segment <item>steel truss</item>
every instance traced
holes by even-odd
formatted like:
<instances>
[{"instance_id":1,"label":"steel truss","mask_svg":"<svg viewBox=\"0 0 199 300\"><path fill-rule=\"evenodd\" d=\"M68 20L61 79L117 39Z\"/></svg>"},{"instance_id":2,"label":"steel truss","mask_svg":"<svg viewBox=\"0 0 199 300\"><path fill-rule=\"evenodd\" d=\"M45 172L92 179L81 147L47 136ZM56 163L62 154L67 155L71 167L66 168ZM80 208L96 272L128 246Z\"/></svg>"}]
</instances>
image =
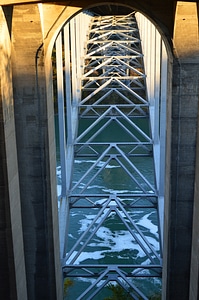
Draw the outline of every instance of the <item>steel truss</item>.
<instances>
[{"instance_id":1,"label":"steel truss","mask_svg":"<svg viewBox=\"0 0 199 300\"><path fill-rule=\"evenodd\" d=\"M76 210L92 209L95 216L85 230L68 250L65 242L63 249L63 272L65 277L76 278L93 278L92 283L75 299L97 299L99 293L111 282L116 283L121 286L130 293L133 299L149 299L133 280L134 278L161 277L161 245L157 251L134 218L134 212L141 208L147 212L149 208L158 215L158 190L154 168L153 143L151 136L149 106L146 88L146 77L144 69L142 49L136 20L133 13L126 16L117 16L91 17L83 60L76 68L81 69L81 94L77 94L78 86L74 83L75 79L72 75L73 96L67 101L68 142L67 147L62 146L64 159L65 177L66 183L62 189L62 197L61 202L66 201L66 205L62 209L65 217ZM114 215L120 222L120 228L129 232L129 236L138 246L147 258L147 264L136 263L129 257L129 264L96 264L92 262L84 264L78 262L83 251L88 251L89 245L95 238L98 231L109 218ZM106 168L109 164L121 168L123 173L132 183L132 190L121 194L120 191L91 193L90 186L95 184L96 179L104 174ZM76 182L72 181L73 160L89 160L93 162L86 168L84 173ZM143 158L147 161L147 166L151 171L150 178L140 167L139 161ZM107 141L106 131L112 132L119 130L123 133L121 139L115 134ZM77 123L81 124L84 119L89 120L87 127L81 131L77 130ZM140 125L141 118L147 125L145 129ZM66 168L71 175L67 178ZM63 139L63 132L59 139ZM65 223L69 226L70 220ZM65 258L64 251L68 252ZM72 85L68 82L68 88Z\"/></svg>"}]
</instances>

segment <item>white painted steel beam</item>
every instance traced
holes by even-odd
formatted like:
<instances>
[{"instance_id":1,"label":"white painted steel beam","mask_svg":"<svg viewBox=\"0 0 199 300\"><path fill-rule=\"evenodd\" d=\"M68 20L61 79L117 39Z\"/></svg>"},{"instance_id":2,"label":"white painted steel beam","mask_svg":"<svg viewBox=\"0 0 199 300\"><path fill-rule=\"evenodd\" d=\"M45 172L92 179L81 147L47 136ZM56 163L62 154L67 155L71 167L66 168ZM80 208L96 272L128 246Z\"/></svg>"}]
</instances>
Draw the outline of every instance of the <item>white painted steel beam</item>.
<instances>
[{"instance_id":1,"label":"white painted steel beam","mask_svg":"<svg viewBox=\"0 0 199 300\"><path fill-rule=\"evenodd\" d=\"M166 133L166 111L167 89L167 55L165 46L158 31L153 24L140 13L136 13L141 38L145 64L145 70L148 75L146 79L148 95L148 100L150 103L150 115L152 135L154 140L154 158L156 177L157 186L159 197L159 214L160 222L161 244L163 248L163 239L164 207L164 196L165 174L165 165Z\"/></svg>"},{"instance_id":2,"label":"white painted steel beam","mask_svg":"<svg viewBox=\"0 0 199 300\"><path fill-rule=\"evenodd\" d=\"M65 105L64 90L63 69L63 65L62 44L62 34L60 34L57 39L56 42L56 59L57 79L57 96L58 100L59 130L60 150L61 171L62 182L62 186L61 197L65 197L66 195L66 142L65 121L65 111L64 109Z\"/></svg>"},{"instance_id":3,"label":"white painted steel beam","mask_svg":"<svg viewBox=\"0 0 199 300\"><path fill-rule=\"evenodd\" d=\"M60 157L61 165L61 193L59 209L60 252L61 260L65 257L67 242L69 215L69 205L68 192L70 188L71 182L74 159L74 139L76 138L78 123L78 105L81 98L81 74L82 70L81 66L83 55L83 46L85 42L87 28L82 25L82 20L85 26L89 25L90 15L81 14L72 19L71 22L66 24L58 36L56 42L56 58L57 80L57 89L59 124ZM66 130L66 123L67 125L67 133ZM64 80L64 76L65 74L65 83Z\"/></svg>"}]
</instances>

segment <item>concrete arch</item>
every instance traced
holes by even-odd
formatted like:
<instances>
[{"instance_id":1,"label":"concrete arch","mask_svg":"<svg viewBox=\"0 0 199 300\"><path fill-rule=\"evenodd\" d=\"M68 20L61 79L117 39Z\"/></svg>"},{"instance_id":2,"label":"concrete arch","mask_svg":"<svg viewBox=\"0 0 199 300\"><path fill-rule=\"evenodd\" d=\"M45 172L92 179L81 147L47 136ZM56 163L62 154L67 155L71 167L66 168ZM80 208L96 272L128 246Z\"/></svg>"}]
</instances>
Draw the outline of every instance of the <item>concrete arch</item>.
<instances>
[{"instance_id":1,"label":"concrete arch","mask_svg":"<svg viewBox=\"0 0 199 300\"><path fill-rule=\"evenodd\" d=\"M152 22L160 32L166 44L168 41L168 47L172 48L173 27L174 23L173 14L175 10L175 5L171 5L165 8L165 14L168 13L168 17L166 19L162 17L160 11L159 13L157 4L157 11L153 10L153 14L150 6L148 6L143 2L138 3L130 1L125 1L125 3L121 1L114 2L108 1L110 2L98 1L79 1L78 4L73 1L70 2L70 7L66 4L59 2L59 5L45 3L45 1L40 1L44 4L39 4L41 13L41 22L43 22L43 35L47 45L51 39L55 39L55 36L64 24L76 15L82 11L87 9L91 9L95 7L112 5L117 6L125 7L132 11L133 10L140 12Z\"/></svg>"},{"instance_id":2,"label":"concrete arch","mask_svg":"<svg viewBox=\"0 0 199 300\"><path fill-rule=\"evenodd\" d=\"M169 177L170 171L170 157L171 139L171 83L172 65L172 54L170 49L169 55L168 53L169 58L168 63L168 90L169 90L167 98L167 112L168 110L167 119L167 152L166 150L167 156L167 171L166 169L167 176L165 177ZM169 184L167 186L167 202L169 203L169 194L170 189L169 188ZM150 41L148 45L148 41L145 43L147 44L147 48L150 48ZM167 42L167 48L171 49L169 45ZM167 74L165 74L165 77L167 77ZM167 183L169 183L170 182L168 180ZM166 209L168 207L168 203L167 205ZM168 214L168 212L165 213ZM164 38L166 39L165 36ZM166 265L165 266L166 268Z\"/></svg>"},{"instance_id":3,"label":"concrete arch","mask_svg":"<svg viewBox=\"0 0 199 300\"><path fill-rule=\"evenodd\" d=\"M55 160L53 117L53 106L50 100L51 90L50 49L57 33L64 22L76 13L92 4L103 3L98 1L55 1L51 4L40 0L39 9L37 0L28 1L22 0L1 0L0 5L6 5L2 11L0 17L3 33L1 37L1 53L7 53L5 59L1 60L1 124L1 165L4 169L1 181L2 192L0 197L2 206L1 213L3 217L7 216L8 232L4 231L5 239L0 241L9 241L9 248L3 255L3 259L7 260L11 250L11 264L15 277L10 273L3 273L4 278L9 281L12 295L7 295L1 280L1 287L6 299L21 299L16 289L20 289L19 275L25 281L24 271L15 264L19 258L12 239L17 234L13 226L18 223L17 232L24 230L25 242L25 251L20 258L23 262L23 255L26 256L26 275L28 279L28 299L62 299L62 282L60 272L57 210L56 204ZM196 2L178 2L170 0L165 3L155 0L134 2L126 0L125 5L132 6L146 15L157 24L172 48L171 39L174 45L173 60L170 64L169 75L171 79L168 87L172 92L171 106L169 112L172 122L167 136L171 141L171 147L168 151L170 175L166 178L166 184L170 190L168 205L165 210L165 246L163 285L164 292L163 299L196 299L198 295L198 203L198 136L198 100L199 82L198 78L199 56L198 33L198 11ZM27 225L24 229L20 222L20 201L23 201L22 209L23 221ZM12 60L13 67L13 79L10 72L3 72ZM17 158L15 140L16 135L17 141L19 158L17 167ZM16 214L9 216L10 207L16 210ZM8 210L3 205L8 201L10 206ZM12 156L8 151L12 146ZM26 289L22 298L26 299ZM12 85L15 94L12 98ZM13 101L14 97L15 108L13 111ZM30 38L28 45L26 37ZM10 87L6 92L5 86ZM44 288L44 284L51 289ZM39 95L38 92L38 82L39 78ZM11 41L8 34L11 33ZM13 51L9 53L11 47Z\"/></svg>"},{"instance_id":4,"label":"concrete arch","mask_svg":"<svg viewBox=\"0 0 199 300\"><path fill-rule=\"evenodd\" d=\"M175 19L172 15L173 24L165 30L165 24L161 23L156 16L155 18L150 8L148 15L151 20L153 19L162 33L169 53L169 69L168 69L170 80L168 80L168 89L173 92L171 108L171 95L168 113L168 118L173 120L172 127L167 128L168 140L173 140L172 145L177 144L175 143L176 135L171 133L172 129L174 131L179 130L179 123L182 116L176 116L175 111L179 111L176 106L180 102L175 98L179 96L179 92L175 95L177 89L182 88L181 78L176 87L177 74L182 71L182 63L180 69L178 63L186 58L186 60L197 62L198 49L197 38L197 24L198 20L197 13L197 8L195 3L187 3L179 2L177 5ZM176 230L178 231L182 225L177 226L177 224L174 225L177 216L172 219L174 223L171 221L171 217L176 210L173 207L177 200L175 195L176 191L169 192L171 186L175 186L175 184L171 184L171 179L169 174L166 179L166 184L168 192L168 197L171 197L165 208L165 243L166 247L164 251L164 266L163 284L165 293L163 297L167 298L176 297L176 283L175 279L178 278L179 285L178 292L181 297L187 297L189 288L188 278L189 276L189 269L190 259L186 265L186 276L182 275L182 272L179 273L179 266L185 265L183 264L184 259L190 252L191 240L190 240L192 224L187 220L187 236L189 236L187 240L188 243L186 253L180 257L177 253L179 264L177 262L172 254L177 241L173 242L173 233L176 237ZM172 179L175 178L179 182L179 174L175 177L175 167L179 170L179 166L173 164L176 153L173 147L170 153L170 144L169 142L167 151L168 175L170 171L170 154L172 158L171 167ZM187 219L191 219L192 209L193 202L186 205L184 201L183 203L189 211L187 215ZM183 19L186 18L186 36L179 37L184 34L181 28ZM196 154L194 149L196 136L194 136L192 141L193 145L193 149L191 161L195 161L195 156ZM139 5L132 8L140 10L146 15L148 11ZM84 8L79 9L74 9L72 14L66 16L69 18L78 13ZM195 114L197 114L197 92L194 96ZM192 178L192 183L190 186L193 195L194 178ZM194 116L195 121L192 125L196 132L196 115ZM180 288L183 281L185 285L186 292ZM170 11L170 16L175 10L175 4ZM174 43L174 52L172 52L172 40ZM187 52L191 46L192 53ZM173 83L171 82L172 74L174 79ZM178 138L182 133L178 132L177 134ZM91 7L88 2L86 8ZM179 186L179 190L182 190L182 186ZM98 2L98 4L103 4L103 2ZM193 39L195 41L192 48ZM188 79L185 75L185 81ZM193 84L192 86L192 91L194 89ZM172 244L171 248L167 247ZM186 47L182 46L182 42ZM172 62L174 56L174 64ZM193 37L193 32L196 35ZM184 181L181 182L184 186ZM197 86L196 81L194 85ZM191 109L189 105L188 110ZM187 41L186 37L189 37ZM195 49L193 53L193 48Z\"/></svg>"}]
</instances>

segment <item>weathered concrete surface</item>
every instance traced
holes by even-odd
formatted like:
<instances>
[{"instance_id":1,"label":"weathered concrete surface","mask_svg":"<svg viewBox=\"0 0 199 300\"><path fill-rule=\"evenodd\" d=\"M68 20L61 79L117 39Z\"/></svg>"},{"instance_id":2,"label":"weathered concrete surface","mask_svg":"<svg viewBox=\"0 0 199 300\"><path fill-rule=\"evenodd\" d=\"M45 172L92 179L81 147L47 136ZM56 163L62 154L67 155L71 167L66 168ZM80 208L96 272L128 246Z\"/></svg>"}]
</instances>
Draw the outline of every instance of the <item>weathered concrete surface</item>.
<instances>
[{"instance_id":1,"label":"weathered concrete surface","mask_svg":"<svg viewBox=\"0 0 199 300\"><path fill-rule=\"evenodd\" d=\"M0 294L2 299L27 299L27 292L25 266L24 259L23 243L20 196L17 158L15 129L12 87L12 74L10 57L11 57L10 37L2 9L0 7L0 93L0 174Z\"/></svg>"},{"instance_id":2,"label":"weathered concrete surface","mask_svg":"<svg viewBox=\"0 0 199 300\"><path fill-rule=\"evenodd\" d=\"M141 0L137 1L132 0L118 1L113 1L107 2L109 1L89 0L73 0L69 1L59 0L44 0L38 1L32 0L34 1L20 0L0 0L0 5L18 4L22 3L27 4L32 2L43 3L50 4L48 3L58 4L58 6L73 7L80 9L84 9L102 4L109 4L107 3L124 5L133 9L140 11L149 17L158 24L168 37L172 35L173 31L174 17L176 1L172 0L163 1L155 0Z\"/></svg>"},{"instance_id":3,"label":"weathered concrete surface","mask_svg":"<svg viewBox=\"0 0 199 300\"><path fill-rule=\"evenodd\" d=\"M196 161L194 170L195 180L195 187L194 194L192 202L194 198L193 211L193 220L191 220L193 225L192 238L191 261L190 284L189 299L199 299L199 198L199 159L198 155L199 151L199 124L197 119L195 129L189 134L193 137L196 136L196 142L197 140L196 149ZM193 16L195 8L193 4L191 12L193 13L189 15L189 19L191 19L192 28L186 45L184 45L188 47L183 47L183 52L187 54L188 50L191 54L193 64L190 65L190 73L188 74L189 80L187 85L188 97L188 102L192 101L193 105L193 109L195 109L195 118L199 119L198 118L198 108L197 99L199 96L199 89L198 85L199 79L199 46L198 25L198 21ZM187 64L188 66L191 60L186 57ZM184 8L181 4L180 11L182 12ZM187 21L184 17L181 21Z\"/></svg>"},{"instance_id":4,"label":"weathered concrete surface","mask_svg":"<svg viewBox=\"0 0 199 300\"><path fill-rule=\"evenodd\" d=\"M59 245L58 222L56 191L56 180L55 145L52 141L54 137L54 133L52 127L53 101L48 105L46 98L46 84L44 62L42 45L43 43L43 37L39 11L37 5L15 6L13 10L12 33L11 33L13 44L12 59L14 102L18 157L21 201L25 256L28 293L28 299L38 299L47 300L62 299L62 284L59 254ZM49 126L49 118L51 121L51 126Z\"/></svg>"},{"instance_id":5,"label":"weathered concrete surface","mask_svg":"<svg viewBox=\"0 0 199 300\"><path fill-rule=\"evenodd\" d=\"M195 3L187 3L179 2L177 6L174 31L174 56L172 90L172 125L171 148L171 155L170 200L167 204L165 230L164 264L164 269L167 273L164 278L168 280L164 284L164 292L166 292L166 299L198 299L198 288L190 278L191 249L196 247L193 251L198 260L199 253L196 254L197 246L192 243L192 223L194 199L195 166L196 156L196 145L198 117L198 102L199 86L198 82L199 56L198 31L198 26L197 7ZM189 298L189 283L194 296ZM197 222L193 224L193 229L198 227ZM193 232L197 233L197 228Z\"/></svg>"},{"instance_id":6,"label":"weathered concrete surface","mask_svg":"<svg viewBox=\"0 0 199 300\"><path fill-rule=\"evenodd\" d=\"M189 299L198 299L199 291L199 203L198 199L199 191L199 158L197 157L196 165L195 169L196 171L195 190L194 205L193 224L192 245L191 266L190 280L190 284ZM199 143L197 143L197 145L196 152L199 153ZM199 132L199 128L197 128L197 132ZM198 141L199 137L198 135L197 139Z\"/></svg>"},{"instance_id":7,"label":"weathered concrete surface","mask_svg":"<svg viewBox=\"0 0 199 300\"><path fill-rule=\"evenodd\" d=\"M165 232L165 240L164 257L167 257L167 262L164 268L167 272L167 299L188 299L189 291L190 262L191 258L192 212L193 214L194 182L196 147L197 110L198 102L198 95L193 93L197 86L197 79L193 77L197 72L199 65L195 65L183 63L179 66L179 61L175 61L173 67L173 84L172 107L172 139L171 154L170 201L168 209L167 224L166 230L168 235L168 241ZM190 91L191 85L193 89Z\"/></svg>"}]
</instances>

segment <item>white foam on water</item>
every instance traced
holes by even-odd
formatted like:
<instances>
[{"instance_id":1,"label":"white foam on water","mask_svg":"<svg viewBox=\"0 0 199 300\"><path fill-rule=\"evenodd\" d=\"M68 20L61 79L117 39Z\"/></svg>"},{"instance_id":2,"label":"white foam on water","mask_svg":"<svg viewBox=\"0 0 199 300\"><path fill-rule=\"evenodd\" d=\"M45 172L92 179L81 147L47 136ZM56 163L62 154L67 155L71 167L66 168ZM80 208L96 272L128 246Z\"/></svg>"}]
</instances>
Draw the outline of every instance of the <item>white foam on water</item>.
<instances>
[{"instance_id":1,"label":"white foam on water","mask_svg":"<svg viewBox=\"0 0 199 300\"><path fill-rule=\"evenodd\" d=\"M154 213L155 212L151 212L151 213L144 215L140 220L136 222L136 224L140 225L150 230L151 233L158 238L158 227L154 224L152 222L149 218L150 215Z\"/></svg>"},{"instance_id":2,"label":"white foam on water","mask_svg":"<svg viewBox=\"0 0 199 300\"><path fill-rule=\"evenodd\" d=\"M81 226L79 230L78 229L78 233L80 233L86 231L90 224L91 224L92 220L84 219L80 220L79 222Z\"/></svg>"},{"instance_id":3,"label":"white foam on water","mask_svg":"<svg viewBox=\"0 0 199 300\"><path fill-rule=\"evenodd\" d=\"M100 189L98 188L103 189L104 187L105 186L95 185L91 185L93 186L88 186L87 189L91 189L95 188Z\"/></svg>"},{"instance_id":4,"label":"white foam on water","mask_svg":"<svg viewBox=\"0 0 199 300\"><path fill-rule=\"evenodd\" d=\"M86 218L90 220L94 219L96 215L92 215L88 214L90 215L86 215Z\"/></svg>"},{"instance_id":5,"label":"white foam on water","mask_svg":"<svg viewBox=\"0 0 199 300\"><path fill-rule=\"evenodd\" d=\"M109 228L101 226L99 229L96 233L96 236L101 239L101 241L100 246L110 248L110 250L106 250L105 252L120 252L124 250L137 250L138 252L137 256L142 257L146 255L142 249L140 247L135 241L131 233L126 230L114 231L113 233ZM89 244L90 247L98 247L100 243L94 243L94 242Z\"/></svg>"},{"instance_id":6,"label":"white foam on water","mask_svg":"<svg viewBox=\"0 0 199 300\"><path fill-rule=\"evenodd\" d=\"M97 215L87 215L85 216L86 218L79 220L79 223L81 226L78 231L78 233L81 233L85 231L92 222L96 216ZM95 224L99 224L102 220L104 216L104 215L107 211L109 209L104 209L103 214L99 217L97 219L95 223ZM110 216L114 214L112 213L110 213Z\"/></svg>"},{"instance_id":7,"label":"white foam on water","mask_svg":"<svg viewBox=\"0 0 199 300\"><path fill-rule=\"evenodd\" d=\"M76 236L75 238L72 234L68 234L68 238L69 237L76 240Z\"/></svg>"},{"instance_id":8,"label":"white foam on water","mask_svg":"<svg viewBox=\"0 0 199 300\"><path fill-rule=\"evenodd\" d=\"M104 252L119 252L125 250L137 250L138 252L137 257L142 257L146 256L145 252L141 248L134 239L130 232L127 230L122 230L112 231L108 228L104 226L101 226L96 233L96 236L100 239L93 241L89 244L89 247L105 247L111 249ZM153 235L153 237L147 235L146 238L151 245L153 246L154 250L159 250L159 246L157 230L157 226L153 224L151 220L148 219L152 212L140 218L140 220L136 223L148 229ZM97 215L85 215L85 218L80 220L79 222L81 226L78 232L80 233L85 231L91 223L96 216ZM102 221L103 215L97 220L96 224ZM143 242L139 234L135 232L138 239ZM114 217L116 213L112 212L109 216ZM144 243L147 250L150 251L147 245ZM106 213L108 209L104 209L104 214ZM125 217L122 212L121 213L122 217ZM143 211L139 211L138 213L143 213ZM103 201L105 200L100 200Z\"/></svg>"},{"instance_id":9,"label":"white foam on water","mask_svg":"<svg viewBox=\"0 0 199 300\"><path fill-rule=\"evenodd\" d=\"M103 191L106 192L107 192L111 194L115 194L128 193L131 191L127 190L121 190L109 189L103 188Z\"/></svg>"},{"instance_id":10,"label":"white foam on water","mask_svg":"<svg viewBox=\"0 0 199 300\"><path fill-rule=\"evenodd\" d=\"M109 199L105 198L103 199L98 200L94 203L98 204L103 204L104 203Z\"/></svg>"},{"instance_id":11,"label":"white foam on water","mask_svg":"<svg viewBox=\"0 0 199 300\"><path fill-rule=\"evenodd\" d=\"M77 188L82 189L86 186L85 185L84 183L80 183Z\"/></svg>"},{"instance_id":12,"label":"white foam on water","mask_svg":"<svg viewBox=\"0 0 199 300\"><path fill-rule=\"evenodd\" d=\"M160 250L160 246L158 241L154 238L149 236L146 236L147 239L152 246L153 246L154 250L159 251Z\"/></svg>"},{"instance_id":13,"label":"white foam on water","mask_svg":"<svg viewBox=\"0 0 199 300\"><path fill-rule=\"evenodd\" d=\"M75 261L75 264L78 265L82 262L88 259L98 260L104 258L104 254L103 251L96 251L92 252L81 252L80 254ZM77 251L74 251L71 255L66 262L66 264L70 264L70 263L77 253Z\"/></svg>"},{"instance_id":14,"label":"white foam on water","mask_svg":"<svg viewBox=\"0 0 199 300\"><path fill-rule=\"evenodd\" d=\"M100 280L96 285L96 279L88 278L79 277L78 276L77 281L84 282L92 284L94 284L97 286L95 287L99 287L106 281L104 280Z\"/></svg>"},{"instance_id":15,"label":"white foam on water","mask_svg":"<svg viewBox=\"0 0 199 300\"><path fill-rule=\"evenodd\" d=\"M104 187L105 186L95 185L91 185L86 188L88 189L94 189L92 188L99 189L103 189ZM84 188L86 184L82 182L78 185L79 186L75 188L83 189ZM72 181L72 182L74 185L77 184L77 181Z\"/></svg>"},{"instance_id":16,"label":"white foam on water","mask_svg":"<svg viewBox=\"0 0 199 300\"><path fill-rule=\"evenodd\" d=\"M96 162L96 160L75 160L74 162L77 164L88 163L95 164ZM120 166L113 165L109 164L108 164L104 167L108 169L109 168L120 168ZM96 166L101 168L102 167L107 163L103 161L100 161Z\"/></svg>"},{"instance_id":17,"label":"white foam on water","mask_svg":"<svg viewBox=\"0 0 199 300\"><path fill-rule=\"evenodd\" d=\"M91 285L96 283L96 279L94 278L95 279L89 278L78 277L77 280L78 281L89 283L91 284Z\"/></svg>"},{"instance_id":18,"label":"white foam on water","mask_svg":"<svg viewBox=\"0 0 199 300\"><path fill-rule=\"evenodd\" d=\"M98 260L104 258L106 254L115 252L119 253L124 250L130 250L137 251L135 259L139 257L141 258L146 256L145 252L141 248L134 239L130 232L126 230L114 231L113 233L108 227L101 226L96 233L96 237L88 245L88 247L95 248L106 248L104 249L90 252L90 251L86 252L86 251L82 252L78 257L75 262L75 264L79 264L88 259ZM81 231L85 231L90 223L90 219L86 221L88 222L84 221L81 227ZM68 264L72 259L76 255L77 251L75 250L67 262ZM127 256L123 257L120 255L118 255L117 258L124 259L131 259Z\"/></svg>"},{"instance_id":19,"label":"white foam on water","mask_svg":"<svg viewBox=\"0 0 199 300\"><path fill-rule=\"evenodd\" d=\"M80 212L70 212L70 215L71 217L78 216L82 213Z\"/></svg>"},{"instance_id":20,"label":"white foam on water","mask_svg":"<svg viewBox=\"0 0 199 300\"><path fill-rule=\"evenodd\" d=\"M79 230L79 233L85 231L85 227L86 229L92 222L96 216L97 215L91 214L93 215L85 215L85 218L80 220L79 223L80 225L81 223L81 226ZM103 219L105 214L106 214L109 209L110 208L105 208L103 211L102 215L98 217L95 223L95 224L99 224ZM110 211L110 213L108 215L109 218L114 218L116 215L116 213L112 211ZM120 216L123 218L125 218L125 214L121 211L120 212ZM127 220L126 220L127 222L129 221Z\"/></svg>"},{"instance_id":21,"label":"white foam on water","mask_svg":"<svg viewBox=\"0 0 199 300\"><path fill-rule=\"evenodd\" d=\"M150 259L148 257L146 260L141 263L141 265L147 265L151 263Z\"/></svg>"}]
</instances>

